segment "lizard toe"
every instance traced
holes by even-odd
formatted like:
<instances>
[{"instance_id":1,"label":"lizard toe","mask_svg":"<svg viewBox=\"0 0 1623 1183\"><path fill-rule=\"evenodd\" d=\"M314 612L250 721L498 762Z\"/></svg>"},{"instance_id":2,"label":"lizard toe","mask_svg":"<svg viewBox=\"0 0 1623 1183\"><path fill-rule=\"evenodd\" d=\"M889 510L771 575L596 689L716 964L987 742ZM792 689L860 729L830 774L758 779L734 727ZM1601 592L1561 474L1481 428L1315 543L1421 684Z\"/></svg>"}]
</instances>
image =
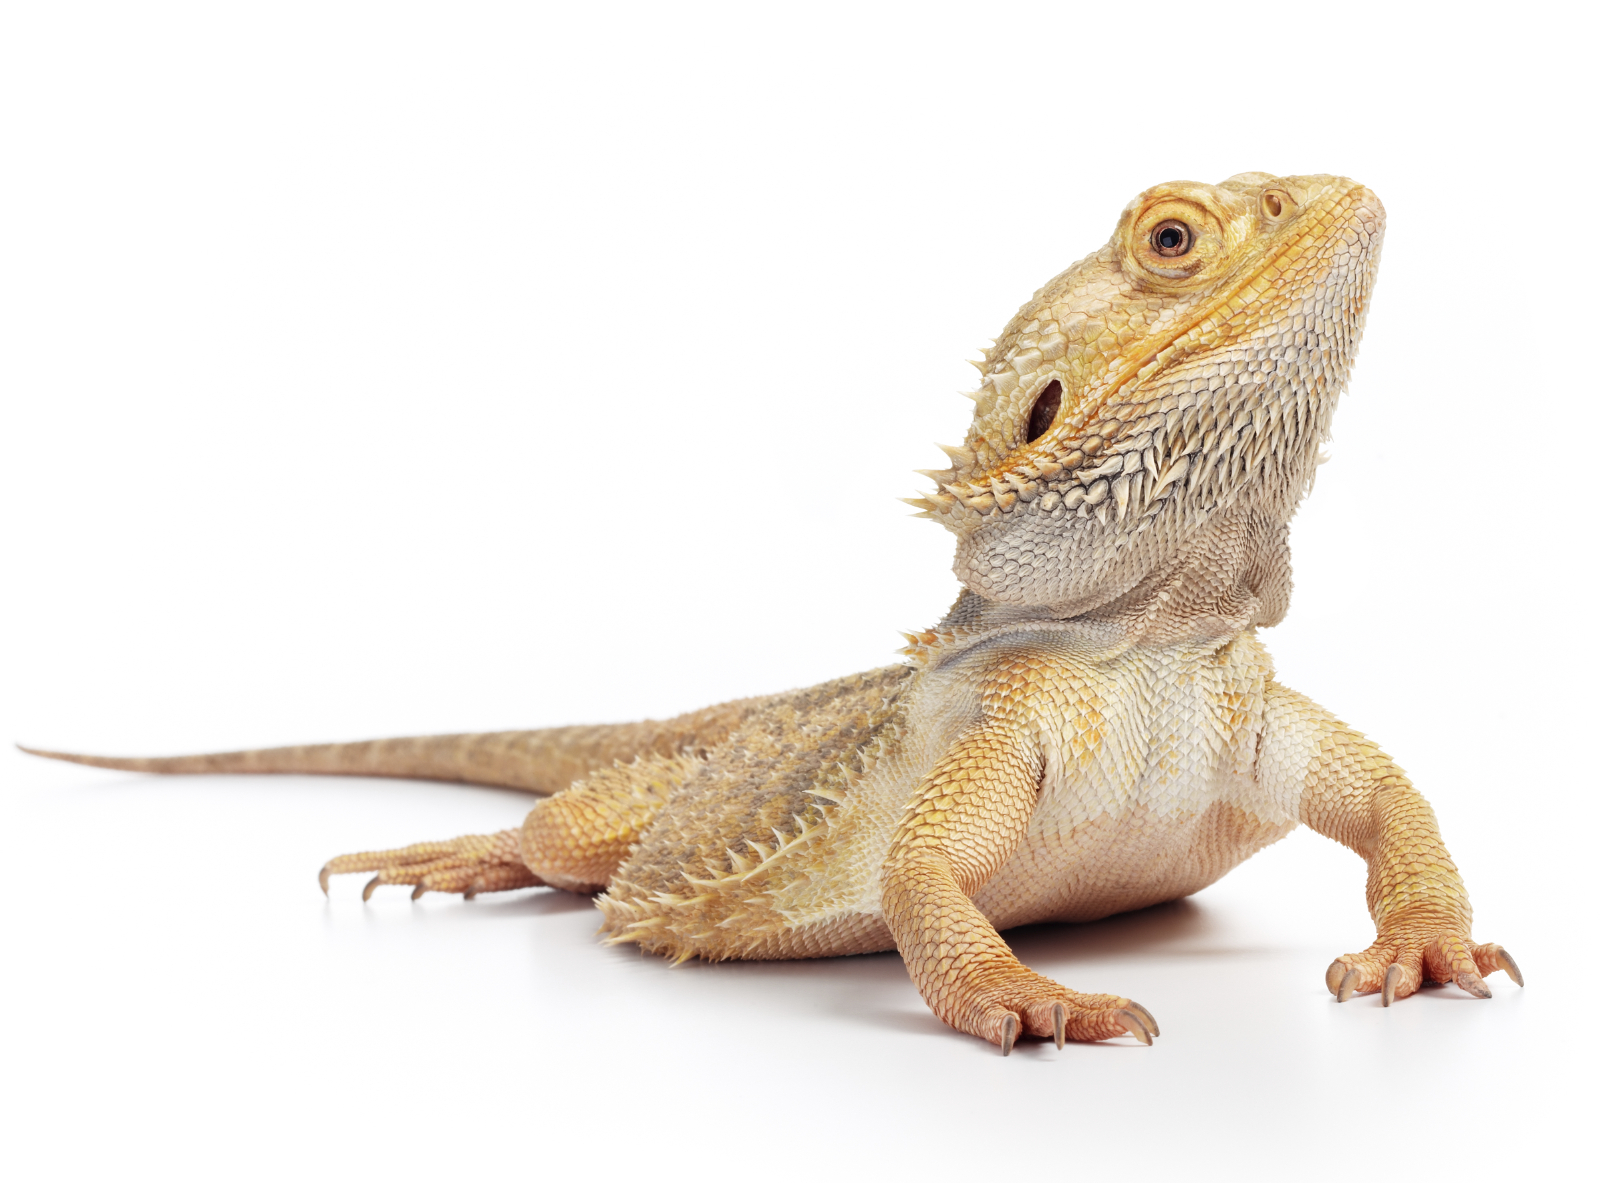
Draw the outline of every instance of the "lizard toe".
<instances>
[{"instance_id":1,"label":"lizard toe","mask_svg":"<svg viewBox=\"0 0 1623 1183\"><path fill-rule=\"evenodd\" d=\"M375 874L363 889L362 900L368 902L379 885L411 885L411 900L417 900L430 891L462 894L467 899L480 892L510 890L544 883L526 867L521 858L517 829L496 834L467 836L446 841L420 843L392 850L365 852L336 857L323 866L318 879L325 893L331 875L371 871Z\"/></svg>"},{"instance_id":2,"label":"lizard toe","mask_svg":"<svg viewBox=\"0 0 1623 1183\"><path fill-rule=\"evenodd\" d=\"M1424 982L1452 983L1476 998L1487 999L1493 995L1483 978L1501 969L1520 985L1520 969L1500 945L1474 943L1463 924L1430 922L1393 923L1364 952L1337 957L1326 972L1326 985L1340 1003L1358 994L1379 992L1383 1007L1414 994Z\"/></svg>"},{"instance_id":3,"label":"lizard toe","mask_svg":"<svg viewBox=\"0 0 1623 1183\"><path fill-rule=\"evenodd\" d=\"M1516 961L1502 946L1492 943L1474 945L1471 951L1478 973L1484 977L1500 969L1519 987L1525 987L1523 975Z\"/></svg>"},{"instance_id":4,"label":"lizard toe","mask_svg":"<svg viewBox=\"0 0 1623 1183\"><path fill-rule=\"evenodd\" d=\"M1009 1054L1021 1036L1053 1040L1057 1048L1071 1041L1098 1041L1127 1035L1148 1044L1160 1031L1151 1013L1131 1000L1110 994L1080 994L1020 966L1015 974L1001 974L995 982L984 982L967 997L941 1000L948 1004L937 1011L958 1029L980 1036Z\"/></svg>"},{"instance_id":5,"label":"lizard toe","mask_svg":"<svg viewBox=\"0 0 1623 1183\"><path fill-rule=\"evenodd\" d=\"M1134 1011L1123 1007L1115 1012L1115 1019L1124 1027L1142 1044L1149 1045L1153 1044L1153 1038L1144 1022Z\"/></svg>"}]
</instances>

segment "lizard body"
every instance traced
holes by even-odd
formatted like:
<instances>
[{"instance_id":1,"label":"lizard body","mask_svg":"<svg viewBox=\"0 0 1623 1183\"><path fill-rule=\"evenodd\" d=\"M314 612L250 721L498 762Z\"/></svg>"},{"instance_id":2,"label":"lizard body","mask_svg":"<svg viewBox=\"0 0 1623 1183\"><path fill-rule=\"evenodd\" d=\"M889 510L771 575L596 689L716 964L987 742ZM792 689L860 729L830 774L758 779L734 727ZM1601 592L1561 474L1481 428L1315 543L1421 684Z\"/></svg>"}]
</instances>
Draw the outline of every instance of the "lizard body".
<instances>
[{"instance_id":1,"label":"lizard body","mask_svg":"<svg viewBox=\"0 0 1623 1183\"><path fill-rule=\"evenodd\" d=\"M1282 620L1290 595L1287 524L1308 487L1363 329L1386 217L1373 192L1345 178L1248 173L1214 186L1177 182L1152 188L1129 204L1108 244L1041 288L987 353L969 434L917 506L956 534L960 599L936 627L908 639L907 662L798 691L719 705L665 722L385 741L146 760L45 754L108 767L165 772L329 772L426 777L525 788L544 796L518 830L334 858L321 874L376 871L372 882L469 893L543 885L597 894L607 936L682 960L827 956L898 948L927 1002L949 1024L1010 1049L1020 1033L1063 1040L1159 1033L1148 1010L1120 996L1076 993L1019 965L998 930L1044 920L1084 921L1192 894L1302 823L1347 844L1367 859L1375 944L1332 962L1326 982L1339 999L1377 990L1388 1005L1429 978L1487 997L1484 974L1517 968L1500 946L1472 942L1469 901L1428 806L1384 752L1276 680L1255 630Z\"/></svg>"}]
</instances>

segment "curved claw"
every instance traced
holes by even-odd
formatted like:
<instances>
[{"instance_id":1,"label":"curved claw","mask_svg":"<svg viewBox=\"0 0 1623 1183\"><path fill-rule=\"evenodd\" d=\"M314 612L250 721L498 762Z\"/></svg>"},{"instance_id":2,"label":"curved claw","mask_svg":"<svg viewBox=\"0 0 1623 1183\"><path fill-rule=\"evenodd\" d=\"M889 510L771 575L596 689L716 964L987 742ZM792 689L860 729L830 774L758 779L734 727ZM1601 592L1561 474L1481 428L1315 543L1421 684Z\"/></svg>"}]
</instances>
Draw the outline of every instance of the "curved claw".
<instances>
[{"instance_id":1,"label":"curved claw","mask_svg":"<svg viewBox=\"0 0 1623 1183\"><path fill-rule=\"evenodd\" d=\"M1019 1032L1019 1021L1014 1013L1007 1013L1002 1021L1001 1046L1002 1055L1006 1057L1010 1055Z\"/></svg>"},{"instance_id":2,"label":"curved claw","mask_svg":"<svg viewBox=\"0 0 1623 1183\"><path fill-rule=\"evenodd\" d=\"M1400 965L1394 962L1386 970L1382 991L1382 1007L1390 1007L1396 996L1396 992L1402 977L1402 971Z\"/></svg>"},{"instance_id":3,"label":"curved claw","mask_svg":"<svg viewBox=\"0 0 1623 1183\"><path fill-rule=\"evenodd\" d=\"M318 880L324 896L330 895L329 894L330 863L324 864L319 873Z\"/></svg>"},{"instance_id":4,"label":"curved claw","mask_svg":"<svg viewBox=\"0 0 1623 1183\"><path fill-rule=\"evenodd\" d=\"M381 876L375 876L363 887L362 896L363 902L368 902L376 888L381 883Z\"/></svg>"},{"instance_id":5,"label":"curved claw","mask_svg":"<svg viewBox=\"0 0 1623 1183\"><path fill-rule=\"evenodd\" d=\"M1145 1045L1152 1045L1153 1039L1148 1029L1136 1013L1126 1009L1118 1009L1115 1013L1116 1020L1123 1026L1137 1039Z\"/></svg>"},{"instance_id":6,"label":"curved claw","mask_svg":"<svg viewBox=\"0 0 1623 1183\"><path fill-rule=\"evenodd\" d=\"M1067 1015L1063 1003L1055 1002L1052 1008L1052 1019L1054 1043L1057 1051L1064 1048L1065 1044Z\"/></svg>"},{"instance_id":7,"label":"curved claw","mask_svg":"<svg viewBox=\"0 0 1623 1183\"><path fill-rule=\"evenodd\" d=\"M1150 1012L1140 1004L1130 1001L1130 1010L1140 1018L1150 1035L1157 1037L1161 1036L1161 1031L1156 1020Z\"/></svg>"},{"instance_id":8,"label":"curved claw","mask_svg":"<svg viewBox=\"0 0 1623 1183\"><path fill-rule=\"evenodd\" d=\"M429 890L425 883L420 882L414 886L410 899L414 901L419 899Z\"/></svg>"},{"instance_id":9,"label":"curved claw","mask_svg":"<svg viewBox=\"0 0 1623 1183\"><path fill-rule=\"evenodd\" d=\"M1338 995L1340 985L1348 972L1348 967L1339 957L1327 967L1325 979L1328 990L1333 995Z\"/></svg>"},{"instance_id":10,"label":"curved claw","mask_svg":"<svg viewBox=\"0 0 1623 1183\"><path fill-rule=\"evenodd\" d=\"M1336 989L1336 1002L1343 1003L1351 998L1356 994L1360 974L1352 967L1348 967L1340 980Z\"/></svg>"},{"instance_id":11,"label":"curved claw","mask_svg":"<svg viewBox=\"0 0 1623 1183\"><path fill-rule=\"evenodd\" d=\"M1496 951L1496 956L1499 966L1518 987L1524 987L1525 983L1520 969L1513 957L1501 946Z\"/></svg>"},{"instance_id":12,"label":"curved claw","mask_svg":"<svg viewBox=\"0 0 1623 1183\"><path fill-rule=\"evenodd\" d=\"M471 887L462 893L464 901L470 901L476 898L479 889Z\"/></svg>"},{"instance_id":13,"label":"curved claw","mask_svg":"<svg viewBox=\"0 0 1623 1183\"><path fill-rule=\"evenodd\" d=\"M1455 984L1478 999L1487 999L1492 997L1491 991L1483 980L1477 974L1469 972L1461 972L1454 975Z\"/></svg>"}]
</instances>

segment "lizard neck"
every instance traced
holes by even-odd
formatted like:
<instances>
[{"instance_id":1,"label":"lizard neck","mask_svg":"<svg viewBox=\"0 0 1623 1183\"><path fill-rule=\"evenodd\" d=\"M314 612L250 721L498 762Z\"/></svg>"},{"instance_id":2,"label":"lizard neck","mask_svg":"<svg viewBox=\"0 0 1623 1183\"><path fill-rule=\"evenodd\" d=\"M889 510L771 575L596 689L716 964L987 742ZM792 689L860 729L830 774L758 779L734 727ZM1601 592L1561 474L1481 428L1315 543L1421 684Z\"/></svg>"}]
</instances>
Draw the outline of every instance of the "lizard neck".
<instances>
[{"instance_id":1,"label":"lizard neck","mask_svg":"<svg viewBox=\"0 0 1623 1183\"><path fill-rule=\"evenodd\" d=\"M1279 624L1288 609L1291 583L1287 526L1258 510L1237 510L1217 515L1176 551L1171 561L1159 567L1122 596L1077 618L1121 627L1125 639L1147 645L1225 639L1247 629Z\"/></svg>"},{"instance_id":2,"label":"lizard neck","mask_svg":"<svg viewBox=\"0 0 1623 1183\"><path fill-rule=\"evenodd\" d=\"M1257 510L1234 510L1214 516L1170 558L1116 600L1079 614L1066 614L1065 607L1000 603L965 588L940 624L920 635L908 634L910 645L903 650L916 664L931 666L994 634L1036 626L1064 625L1090 633L1103 650L1208 642L1218 645L1249 629L1277 625L1288 608L1291 583L1287 526Z\"/></svg>"}]
</instances>

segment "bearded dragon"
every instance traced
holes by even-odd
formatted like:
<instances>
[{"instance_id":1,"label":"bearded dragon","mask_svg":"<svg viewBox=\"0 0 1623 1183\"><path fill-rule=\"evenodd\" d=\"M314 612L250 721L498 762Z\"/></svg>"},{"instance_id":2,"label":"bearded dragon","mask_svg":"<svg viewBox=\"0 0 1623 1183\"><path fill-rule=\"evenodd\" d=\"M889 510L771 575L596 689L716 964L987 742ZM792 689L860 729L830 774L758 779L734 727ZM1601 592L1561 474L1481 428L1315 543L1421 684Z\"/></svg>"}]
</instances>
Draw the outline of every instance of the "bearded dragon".
<instances>
[{"instance_id":1,"label":"bearded dragon","mask_svg":"<svg viewBox=\"0 0 1623 1183\"><path fill-rule=\"evenodd\" d=\"M107 768L170 773L320 773L424 778L527 789L542 797L518 829L333 858L319 876L372 871L363 899L382 883L471 896L540 885L596 895L606 937L675 959L808 958L897 949L925 1001L948 1025L1010 1051L1021 1035L1063 1042L1160 1034L1151 1012L1123 996L1076 992L1021 965L998 932L1038 921L1087 921L1193 894L1302 823L1364 857L1375 942L1330 964L1325 983L1338 1001L1378 990L1385 1006L1434 980L1489 998L1484 976L1501 969L1521 985L1517 963L1497 944L1473 942L1469 898L1428 805L1386 753L1305 697L1279 684L1255 630L1280 623L1291 594L1287 526L1307 490L1363 331L1386 218L1371 190L1344 177L1241 174L1216 185L1176 182L1152 187L1129 203L1107 244L1042 286L985 353L970 431L916 507L955 534L960 597L937 626L908 638L905 663L782 694L734 701L663 721L335 744L156 759L34 753Z\"/></svg>"}]
</instances>

